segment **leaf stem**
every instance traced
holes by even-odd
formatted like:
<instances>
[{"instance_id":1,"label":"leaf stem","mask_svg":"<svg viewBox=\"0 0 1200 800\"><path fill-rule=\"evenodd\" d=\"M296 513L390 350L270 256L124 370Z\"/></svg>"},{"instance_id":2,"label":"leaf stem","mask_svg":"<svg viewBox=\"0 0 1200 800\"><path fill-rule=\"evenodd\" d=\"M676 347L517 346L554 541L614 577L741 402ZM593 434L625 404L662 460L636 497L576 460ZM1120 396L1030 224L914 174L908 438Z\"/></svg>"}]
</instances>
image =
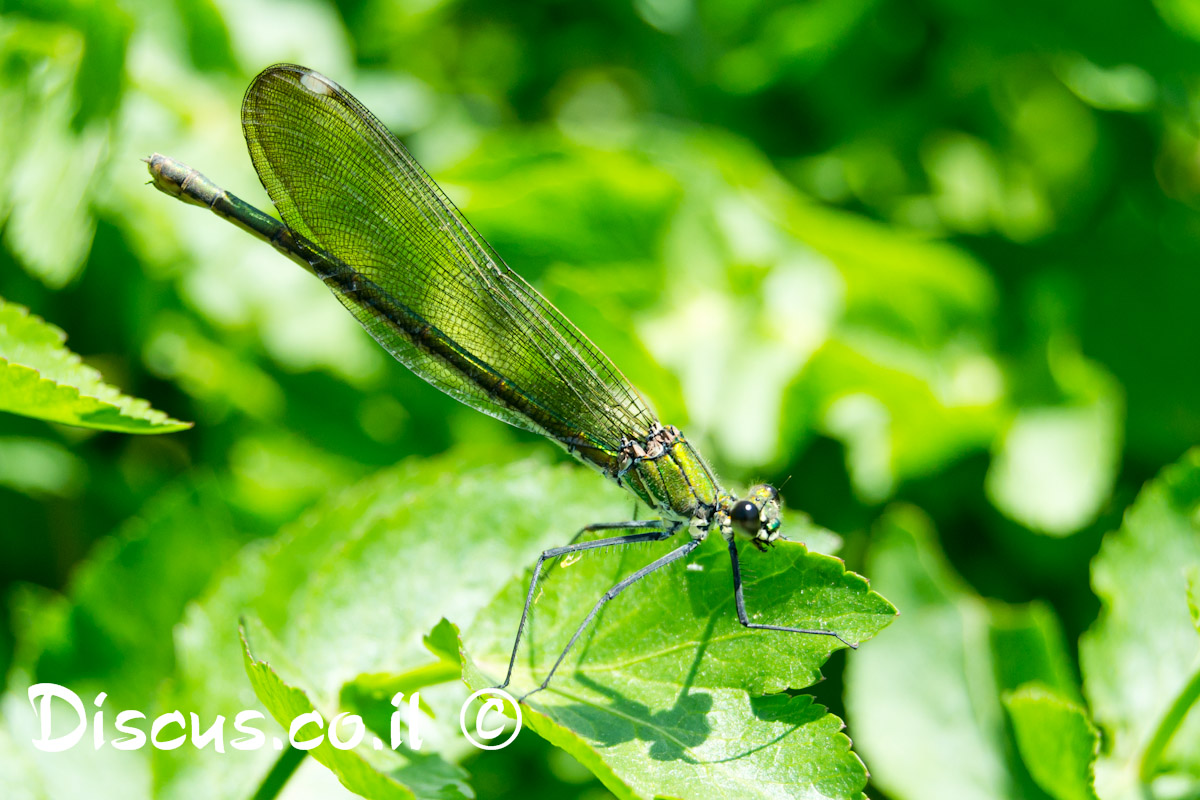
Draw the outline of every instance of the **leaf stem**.
<instances>
[{"instance_id":1,"label":"leaf stem","mask_svg":"<svg viewBox=\"0 0 1200 800\"><path fill-rule=\"evenodd\" d=\"M1144 750L1139 765L1139 779L1142 784L1148 785L1155 775L1161 757L1190 709L1200 697L1200 664L1164 715Z\"/></svg>"},{"instance_id":2,"label":"leaf stem","mask_svg":"<svg viewBox=\"0 0 1200 800\"><path fill-rule=\"evenodd\" d=\"M395 682L398 688L405 688L410 691L459 679L462 673L462 668L461 664L447 660L443 660L416 668L396 677Z\"/></svg>"},{"instance_id":3,"label":"leaf stem","mask_svg":"<svg viewBox=\"0 0 1200 800\"><path fill-rule=\"evenodd\" d=\"M290 746L285 748L269 772L264 778L258 789L253 796L251 800L274 800L294 773L307 754L307 752Z\"/></svg>"}]
</instances>

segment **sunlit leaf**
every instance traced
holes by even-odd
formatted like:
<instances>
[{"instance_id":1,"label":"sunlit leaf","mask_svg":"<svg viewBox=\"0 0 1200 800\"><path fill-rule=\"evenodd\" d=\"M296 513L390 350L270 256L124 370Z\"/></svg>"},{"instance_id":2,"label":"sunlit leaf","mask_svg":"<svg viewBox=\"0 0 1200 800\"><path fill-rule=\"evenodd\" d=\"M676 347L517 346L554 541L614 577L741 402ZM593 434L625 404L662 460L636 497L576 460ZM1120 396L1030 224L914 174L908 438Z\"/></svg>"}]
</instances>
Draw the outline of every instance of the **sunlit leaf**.
<instances>
[{"instance_id":1,"label":"sunlit leaf","mask_svg":"<svg viewBox=\"0 0 1200 800\"><path fill-rule=\"evenodd\" d=\"M321 725L310 723L294 731L297 742L320 737L321 742L307 753L337 775L343 786L359 795L376 800L465 800L475 795L465 783L466 772L433 755L406 757L396 754L387 743L374 734L363 734L365 743L354 749L336 748L329 737L336 734L342 742L354 735L353 728L331 730L333 715L323 716ZM280 725L291 728L296 719L315 710L309 693L281 677L273 662L278 663L278 647L260 626L256 624L241 633L246 671L257 695ZM376 750L372 744L376 741L382 742Z\"/></svg>"},{"instance_id":2,"label":"sunlit leaf","mask_svg":"<svg viewBox=\"0 0 1200 800\"><path fill-rule=\"evenodd\" d=\"M879 524L867 566L875 584L904 610L892 632L847 660L847 711L856 746L871 767L873 783L896 800L993 800L998 797L1037 799L1039 793L1013 761L1001 699L1003 691L1034 679L1070 694L1065 647L1054 616L1042 605L1008 606L982 600L954 574L937 548L930 520L913 507L893 508Z\"/></svg>"},{"instance_id":3,"label":"sunlit leaf","mask_svg":"<svg viewBox=\"0 0 1200 800\"><path fill-rule=\"evenodd\" d=\"M841 731L842 722L807 697L771 693L806 687L820 679L819 667L839 644L833 638L747 629L736 621L727 547L714 535L682 565L648 577L612 601L579 643L547 689L527 700L529 726L589 766L618 797L703 797L734 793L757 797L859 797L866 774ZM741 547L748 610L755 622L836 630L850 641L865 642L891 622L896 610L835 558L809 553L799 545L785 541L767 553ZM570 559L547 571L510 689L519 694L537 686L592 605L621 578L680 544L679 540L627 548L622 557ZM504 675L529 579L515 578L464 638L469 661L466 677L473 689L495 685ZM805 539L803 526L788 534Z\"/></svg>"},{"instance_id":4,"label":"sunlit leaf","mask_svg":"<svg viewBox=\"0 0 1200 800\"><path fill-rule=\"evenodd\" d=\"M188 429L192 424L175 420L149 406L146 401L127 396L103 382L97 371L82 364L80 358L63 346L67 335L61 330L30 314L24 307L0 299L0 410L70 425L130 433L163 433Z\"/></svg>"},{"instance_id":5,"label":"sunlit leaf","mask_svg":"<svg viewBox=\"0 0 1200 800\"><path fill-rule=\"evenodd\" d=\"M1079 642L1085 692L1095 720L1112 740L1096 769L1098 792L1106 798L1137 797L1145 791L1139 782L1161 775L1193 786L1200 785L1200 715L1186 713L1200 691L1196 654L1200 644L1189 607L1192 576L1200 565L1200 450L1193 450L1146 485L1127 512L1121 529L1106 537L1092 565L1092 584L1103 605L1098 619Z\"/></svg>"},{"instance_id":6,"label":"sunlit leaf","mask_svg":"<svg viewBox=\"0 0 1200 800\"><path fill-rule=\"evenodd\" d=\"M848 470L860 496L873 503L887 498L902 480L933 474L951 460L988 443L1003 420L1000 399L1001 378L994 361L979 352L947 350L944 354L928 354L873 337L829 341L789 388L787 427L796 439L817 431L844 441Z\"/></svg>"},{"instance_id":7,"label":"sunlit leaf","mask_svg":"<svg viewBox=\"0 0 1200 800\"><path fill-rule=\"evenodd\" d=\"M1093 769L1100 742L1099 733L1091 723L1083 707L1052 690L1037 684L1029 684L1005 695L1004 702L1012 721L1016 739L1025 765L1038 786L1057 800L1097 800L1093 784Z\"/></svg>"},{"instance_id":8,"label":"sunlit leaf","mask_svg":"<svg viewBox=\"0 0 1200 800\"><path fill-rule=\"evenodd\" d=\"M423 638L443 617L470 623L502 586L506 588L465 640L489 673L506 664L526 579L517 577L545 545L565 543L582 524L625 518L632 507L623 495L588 472L525 461L500 468L457 469L449 462L415 463L381 474L333 500L279 539L268 553L247 553L246 567L259 576L256 588L242 582L239 606L256 611L290 663L305 674L309 703L332 710L343 686L369 673L374 684L437 662ZM589 767L618 781L661 780L667 774L653 767L664 759L691 774L675 787L685 795L699 793L704 770L688 765L694 757L721 763L722 782L745 782L774 758L783 759L770 780L818 788L832 797L857 797L866 774L840 731L841 723L807 698L750 696L814 683L836 639L744 630L735 619L727 555L715 538L690 563L635 587L605 615L586 644L581 673L561 675L562 687L543 694L550 717L539 730L554 743L598 732L601 738L569 749ZM751 550L743 555L748 603L756 620L836 629L852 641L865 641L891 620L895 610L834 558L808 553L799 544L783 543L767 555ZM577 623L584 608L636 560L653 558L653 546L618 557L593 556L552 575L533 620L526 654L536 654L538 666L558 653L551 644ZM627 727L640 717L667 730L659 740L643 741L641 726ZM588 696L599 705L573 703L576 696ZM646 773L642 779L629 775L633 764ZM797 525L790 535L805 538L805 526Z\"/></svg>"},{"instance_id":9,"label":"sunlit leaf","mask_svg":"<svg viewBox=\"0 0 1200 800\"><path fill-rule=\"evenodd\" d=\"M711 437L727 460L750 467L778 457L818 433L844 441L850 472L860 495L872 502L888 497L901 481L934 473L950 460L990 443L1003 422L1004 381L988 345L997 292L984 266L961 250L804 200L754 148L727 136L659 133L650 152L684 184L686 199L673 217L663 249L673 287L641 328L649 348L680 379L687 402L690 435Z\"/></svg>"},{"instance_id":10,"label":"sunlit leaf","mask_svg":"<svg viewBox=\"0 0 1200 800\"><path fill-rule=\"evenodd\" d=\"M1058 536L1071 534L1093 521L1110 496L1117 475L1122 441L1123 399L1119 385L1103 367L1084 358L1073 345L1053 340L1047 350L1049 370L1065 402L1050 406L1029 406L1018 410L1005 434L997 441L995 456L985 481L988 496L1000 511L1035 531Z\"/></svg>"},{"instance_id":11,"label":"sunlit leaf","mask_svg":"<svg viewBox=\"0 0 1200 800\"><path fill-rule=\"evenodd\" d=\"M988 481L989 493L997 507L1033 530L1060 535L1071 533L1092 521L1110 491L1116 468L1116 438L1117 418L1111 406L1106 404L1089 407L1055 407L1022 410L1006 433Z\"/></svg>"},{"instance_id":12,"label":"sunlit leaf","mask_svg":"<svg viewBox=\"0 0 1200 800\"><path fill-rule=\"evenodd\" d=\"M77 745L62 752L42 752L31 744L41 736L40 722L27 695L28 684L19 677L9 682L8 689L0 698L0 774L0 787L5 797L23 800L53 800L57 798L86 797L96 800L120 800L131 797L150 797L151 781L149 752L143 751L118 752L109 747L94 749L89 729ZM63 701L57 701L56 716L52 717L51 736L70 734L78 719ZM80 696L85 709L90 709L97 694Z\"/></svg>"},{"instance_id":13,"label":"sunlit leaf","mask_svg":"<svg viewBox=\"0 0 1200 800\"><path fill-rule=\"evenodd\" d=\"M78 493L86 468L82 460L58 443L43 439L16 437L0 437L0 484L33 496L70 496Z\"/></svg>"},{"instance_id":14,"label":"sunlit leaf","mask_svg":"<svg viewBox=\"0 0 1200 800\"><path fill-rule=\"evenodd\" d=\"M0 157L0 220L7 218L4 241L26 270L47 285L58 289L75 279L88 256L96 226L93 204L109 154L113 130L126 84L125 60L136 18L118 2L17 2L7 3L5 19L0 24L0 67L4 72L4 90L0 92L0 139L5 155Z\"/></svg>"},{"instance_id":15,"label":"sunlit leaf","mask_svg":"<svg viewBox=\"0 0 1200 800\"><path fill-rule=\"evenodd\" d=\"M532 563L541 549L567 541L582 524L626 517L632 507L623 494L587 470L549 466L537 458L496 465L487 462L515 454L503 450L485 459L460 456L408 461L334 494L265 545L248 547L227 567L177 630L178 677L168 702L211 718L232 708L262 708L245 677L236 623L241 616L257 616L290 662L302 670L309 701L325 711L384 687L403 685L410 690L458 676L439 668L446 657L432 653L424 638L445 618L469 624L510 578ZM156 774L166 797L185 797L198 790L211 797L245 797L271 766L274 752L240 753L238 758L193 751L156 756ZM455 680L460 697L448 696L442 709L434 692L421 692L453 729L442 736L459 742L456 706L467 694ZM272 736L282 730L272 721Z\"/></svg>"},{"instance_id":16,"label":"sunlit leaf","mask_svg":"<svg viewBox=\"0 0 1200 800\"><path fill-rule=\"evenodd\" d=\"M550 137L526 138L498 137L493 145L445 174L445 180L466 190L465 212L513 267L535 278L548 262L561 261L577 264L601 264L644 260L652 254L658 234L679 198L679 187L671 175L642 156L585 147L570 147ZM644 265L643 288L653 288L658 284L654 263ZM524 199L519 206L513 203L514 196ZM545 224L552 217L555 225Z\"/></svg>"}]
</instances>

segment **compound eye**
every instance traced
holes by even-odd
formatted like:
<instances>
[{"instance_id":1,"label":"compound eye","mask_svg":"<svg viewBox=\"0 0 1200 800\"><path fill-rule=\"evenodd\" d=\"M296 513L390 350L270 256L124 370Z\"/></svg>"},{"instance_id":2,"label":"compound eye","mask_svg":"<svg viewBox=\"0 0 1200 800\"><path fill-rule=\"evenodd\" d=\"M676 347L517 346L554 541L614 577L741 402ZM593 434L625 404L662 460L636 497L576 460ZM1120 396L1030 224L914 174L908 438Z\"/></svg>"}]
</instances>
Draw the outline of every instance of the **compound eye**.
<instances>
[{"instance_id":1,"label":"compound eye","mask_svg":"<svg viewBox=\"0 0 1200 800\"><path fill-rule=\"evenodd\" d=\"M732 524L745 534L754 537L760 529L760 511L755 504L747 500L736 502L730 511L730 517Z\"/></svg>"}]
</instances>

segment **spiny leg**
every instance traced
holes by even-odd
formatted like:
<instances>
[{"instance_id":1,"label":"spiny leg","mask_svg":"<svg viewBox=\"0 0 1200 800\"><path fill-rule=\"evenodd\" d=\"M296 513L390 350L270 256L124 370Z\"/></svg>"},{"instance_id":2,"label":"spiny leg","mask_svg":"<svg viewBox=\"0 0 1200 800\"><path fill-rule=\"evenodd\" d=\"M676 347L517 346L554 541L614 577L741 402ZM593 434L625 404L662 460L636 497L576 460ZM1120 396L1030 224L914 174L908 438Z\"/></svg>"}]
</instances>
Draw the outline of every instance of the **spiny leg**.
<instances>
[{"instance_id":1,"label":"spiny leg","mask_svg":"<svg viewBox=\"0 0 1200 800\"><path fill-rule=\"evenodd\" d=\"M520 620L505 679L496 688L504 689L510 682L517 654L530 606L533 600L541 569L545 561L562 555L610 546L658 541L668 538L677 530L677 526L669 526L661 520L636 521L601 523L586 526L577 533L570 544L546 550L541 554L536 562ZM600 530L628 530L631 529L646 529L645 532L605 538L579 543L575 541L585 533Z\"/></svg>"},{"instance_id":2,"label":"spiny leg","mask_svg":"<svg viewBox=\"0 0 1200 800\"><path fill-rule=\"evenodd\" d=\"M692 539L683 545L635 572L612 587L595 605L577 629L540 685L520 698L519 702L522 702L534 693L546 688L555 673L573 646L588 626L604 606L628 587L649 574L686 556L702 543L702 539Z\"/></svg>"},{"instance_id":3,"label":"spiny leg","mask_svg":"<svg viewBox=\"0 0 1200 800\"><path fill-rule=\"evenodd\" d=\"M858 644L849 642L833 631L814 629L806 629L791 627L760 624L750 622L745 607L738 555L736 547L736 540L730 540L729 547L734 587L736 610L740 623L747 628L831 636L852 649L857 649Z\"/></svg>"},{"instance_id":4,"label":"spiny leg","mask_svg":"<svg viewBox=\"0 0 1200 800\"><path fill-rule=\"evenodd\" d=\"M645 528L658 528L669 527L660 519L654 520L635 520L619 522L595 523L582 528L568 541L567 546L574 545L580 537L587 533L602 530L615 530ZM633 517L636 517L637 504L635 504Z\"/></svg>"}]
</instances>

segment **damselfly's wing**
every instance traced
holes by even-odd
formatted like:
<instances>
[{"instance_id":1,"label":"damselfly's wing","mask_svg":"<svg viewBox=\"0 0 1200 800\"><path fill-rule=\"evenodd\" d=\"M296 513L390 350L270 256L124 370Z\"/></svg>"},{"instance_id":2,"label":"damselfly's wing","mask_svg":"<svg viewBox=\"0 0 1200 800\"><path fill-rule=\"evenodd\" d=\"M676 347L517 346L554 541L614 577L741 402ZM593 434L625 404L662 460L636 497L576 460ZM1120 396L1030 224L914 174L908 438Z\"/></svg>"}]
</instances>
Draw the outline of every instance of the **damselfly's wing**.
<instances>
[{"instance_id":1,"label":"damselfly's wing","mask_svg":"<svg viewBox=\"0 0 1200 800\"><path fill-rule=\"evenodd\" d=\"M259 74L247 91L241 111L244 131L256 171L286 224L345 263L373 285L370 301L330 284L335 293L379 343L421 377L462 402L512 424L570 443L615 452L622 436L644 436L655 424L655 415L618 369L568 320L523 279L511 271L394 136L361 103L334 82L304 67L278 64ZM429 324L422 335L438 337L485 369L473 377L386 320L389 304ZM517 391L509 401L493 389L500 378Z\"/></svg>"}]
</instances>

